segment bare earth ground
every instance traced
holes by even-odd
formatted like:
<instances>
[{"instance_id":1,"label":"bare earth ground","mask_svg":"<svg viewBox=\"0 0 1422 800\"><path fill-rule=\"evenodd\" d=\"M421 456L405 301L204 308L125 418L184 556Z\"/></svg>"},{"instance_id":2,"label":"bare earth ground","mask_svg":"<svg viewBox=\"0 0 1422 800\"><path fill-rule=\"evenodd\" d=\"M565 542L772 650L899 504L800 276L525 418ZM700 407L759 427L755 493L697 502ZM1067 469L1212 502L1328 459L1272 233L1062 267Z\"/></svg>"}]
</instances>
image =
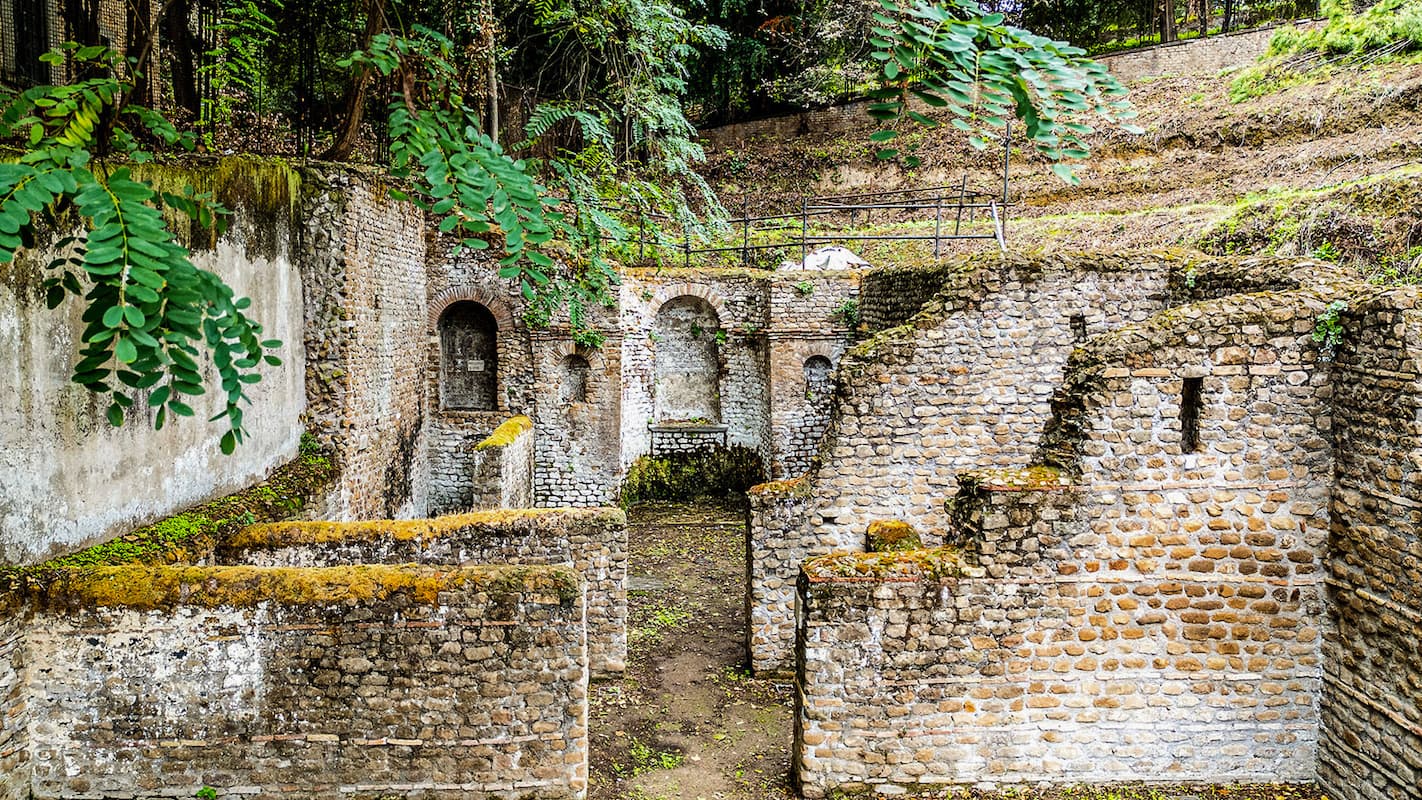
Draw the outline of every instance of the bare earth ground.
<instances>
[{"instance_id":1,"label":"bare earth ground","mask_svg":"<svg viewBox=\"0 0 1422 800\"><path fill-rule=\"evenodd\" d=\"M591 695L591 800L788 800L795 797L789 786L792 703L789 681L748 677L744 641L745 512L736 505L657 505L640 505L631 512L630 658L624 678L595 683ZM1006 788L996 792L973 789L947 790L922 797L989 800L1324 800L1313 786L1267 784L1200 787L1146 787L1132 784L1100 787Z\"/></svg>"}]
</instances>

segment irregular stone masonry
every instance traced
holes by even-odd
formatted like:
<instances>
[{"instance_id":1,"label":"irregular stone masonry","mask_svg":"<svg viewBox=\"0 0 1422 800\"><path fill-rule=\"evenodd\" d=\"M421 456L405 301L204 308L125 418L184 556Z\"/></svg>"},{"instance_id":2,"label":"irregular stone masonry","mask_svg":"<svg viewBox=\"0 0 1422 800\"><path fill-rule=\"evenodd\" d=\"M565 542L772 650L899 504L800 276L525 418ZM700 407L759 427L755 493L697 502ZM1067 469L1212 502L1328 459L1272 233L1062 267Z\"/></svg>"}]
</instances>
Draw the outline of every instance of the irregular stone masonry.
<instances>
[{"instance_id":1,"label":"irregular stone masonry","mask_svg":"<svg viewBox=\"0 0 1422 800\"><path fill-rule=\"evenodd\" d=\"M1119 81L1132 82L1147 78L1169 75L1214 74L1229 68L1249 65L1266 52L1271 39L1280 26L1272 25L1220 35L1214 35L1105 55L1097 58ZM1317 25L1318 21L1304 20L1297 27L1308 28Z\"/></svg>"},{"instance_id":2,"label":"irregular stone masonry","mask_svg":"<svg viewBox=\"0 0 1422 800\"><path fill-rule=\"evenodd\" d=\"M31 773L8 776L20 795L38 798L188 796L204 785L249 797L369 798L373 797L570 799L585 797L587 774L587 670L581 583L576 572L559 566L436 568L408 566L322 569L123 567L75 575L30 606L26 634L31 663L24 691L30 714Z\"/></svg>"},{"instance_id":3,"label":"irregular stone masonry","mask_svg":"<svg viewBox=\"0 0 1422 800\"><path fill-rule=\"evenodd\" d=\"M597 506L615 503L621 474L621 399L620 384L622 337L610 335L599 349L577 346L565 332L553 331L534 340L538 381L544 389L536 398L534 493L536 506ZM588 367L581 383L582 397L573 396L574 369L580 367L578 359Z\"/></svg>"},{"instance_id":4,"label":"irregular stone masonry","mask_svg":"<svg viewBox=\"0 0 1422 800\"><path fill-rule=\"evenodd\" d=\"M218 563L267 567L322 567L346 564L403 564L407 563L455 565L500 564L566 565L579 571L586 585L586 616L590 670L597 675L623 671L627 656L627 526L625 513L615 508L582 509L535 509L484 511L425 520L356 522L351 523L297 522L249 526L225 541L217 554Z\"/></svg>"},{"instance_id":5,"label":"irregular stone masonry","mask_svg":"<svg viewBox=\"0 0 1422 800\"><path fill-rule=\"evenodd\" d=\"M1194 303L1215 296L1287 290L1300 286L1337 287L1340 279L1328 264L1262 259L1191 259L1177 254L1116 255L1094 253L1030 258L1019 256L977 258L958 265L922 268L877 270L864 277L862 302L886 321L902 314L880 298L931 297L909 324L882 331L849 352L840 366L836 412L821 451L822 464L799 491L809 496L795 516L779 513L765 517L777 530L758 530L757 510L752 508L751 573L767 578L751 612L753 668L761 672L790 669L792 588L800 559L834 550L862 550L864 531L874 519L901 519L914 525L928 545L942 541L947 520L938 504L956 490L956 473L968 469L1033 462L1052 411L1053 396L1074 346L1073 317L1080 317L1089 338L1136 321L1186 319L1162 341L1188 337L1201 311L1158 313L1169 304ZM1294 309L1283 313L1304 315L1289 324L1311 330L1313 312ZM1223 399L1231 391L1215 382L1208 380L1209 392ZM1229 327L1216 335L1221 342L1239 334ZM943 281L937 294L924 290L932 280ZM1178 383L1158 391L1180 393ZM1240 368L1230 363L1219 374ZM1237 420L1224 423L1233 433Z\"/></svg>"},{"instance_id":6,"label":"irregular stone masonry","mask_svg":"<svg viewBox=\"0 0 1422 800\"><path fill-rule=\"evenodd\" d=\"M30 754L29 743L30 717L26 700L24 680L28 663L23 621L12 598L0 599L0 800L28 800L28 786L16 777L28 774Z\"/></svg>"},{"instance_id":7,"label":"irregular stone masonry","mask_svg":"<svg viewBox=\"0 0 1422 800\"><path fill-rule=\"evenodd\" d=\"M526 416L520 415L505 421L487 438L475 446L474 475L470 483L474 491L472 508L507 508L520 509L533 507L534 437L532 421Z\"/></svg>"},{"instance_id":8,"label":"irregular stone masonry","mask_svg":"<svg viewBox=\"0 0 1422 800\"><path fill-rule=\"evenodd\" d=\"M1329 569L1330 611L1337 630L1325 639L1319 779L1332 796L1353 800L1418 797L1422 779L1422 579L1422 476L1422 430L1417 423L1422 406L1422 314L1419 290L1409 286L1358 304L1341 321L1347 333L1333 368L1337 482L1332 495Z\"/></svg>"}]
</instances>

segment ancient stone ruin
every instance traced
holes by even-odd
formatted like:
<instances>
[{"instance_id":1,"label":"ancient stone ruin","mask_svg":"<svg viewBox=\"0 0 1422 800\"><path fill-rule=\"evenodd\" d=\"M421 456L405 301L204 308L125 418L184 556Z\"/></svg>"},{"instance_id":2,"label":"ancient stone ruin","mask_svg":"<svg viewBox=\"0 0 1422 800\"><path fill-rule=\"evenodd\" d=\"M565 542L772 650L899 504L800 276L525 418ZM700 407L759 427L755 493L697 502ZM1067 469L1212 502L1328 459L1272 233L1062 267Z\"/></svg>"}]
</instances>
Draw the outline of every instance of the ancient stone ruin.
<instances>
[{"instance_id":1,"label":"ancient stone ruin","mask_svg":"<svg viewBox=\"0 0 1422 800\"><path fill-rule=\"evenodd\" d=\"M0 387L4 468L17 477L0 502L0 550L12 564L0 619L0 799L184 796L207 784L224 796L579 798L587 793L589 679L621 671L627 658L627 521L615 505L621 482L640 458L739 446L753 452L774 480L750 490L747 652L756 673L792 675L795 690L794 781L805 797L1025 782L1315 780L1347 800L1415 797L1422 777L1422 538L1418 531L1422 445L1422 291L1370 287L1334 266L1300 258L1218 258L1169 252L991 256L847 270L627 269L600 348L576 345L566 324L529 327L520 294L477 254L454 257L413 208L387 200L360 173L226 166L240 213L234 231L199 256L267 308L292 357L260 390L251 443L231 460L211 459L203 428L105 429L63 374L70 321L46 312L22 269L0 287L0 373L21 377ZM128 554L122 533L152 521L206 532ZM1316 341L1317 319L1344 298L1341 341ZM182 508L230 493L246 517L216 533L225 505ZM95 544L88 562L48 560Z\"/></svg>"}]
</instances>

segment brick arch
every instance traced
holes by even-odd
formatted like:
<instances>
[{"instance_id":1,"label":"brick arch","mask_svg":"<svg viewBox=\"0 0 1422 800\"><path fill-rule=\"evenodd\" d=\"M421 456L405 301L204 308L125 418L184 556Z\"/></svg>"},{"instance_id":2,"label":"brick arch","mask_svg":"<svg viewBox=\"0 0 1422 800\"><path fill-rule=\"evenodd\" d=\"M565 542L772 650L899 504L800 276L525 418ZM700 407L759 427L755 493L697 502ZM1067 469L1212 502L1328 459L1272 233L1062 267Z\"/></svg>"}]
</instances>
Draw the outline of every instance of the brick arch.
<instances>
[{"instance_id":1,"label":"brick arch","mask_svg":"<svg viewBox=\"0 0 1422 800\"><path fill-rule=\"evenodd\" d=\"M559 365L569 356L576 355L584 358L592 369L605 369L605 361L600 348L584 347L571 340L560 340L553 346L553 352L557 357Z\"/></svg>"},{"instance_id":2,"label":"brick arch","mask_svg":"<svg viewBox=\"0 0 1422 800\"><path fill-rule=\"evenodd\" d=\"M836 370L839 365L839 361L842 356L843 347L839 343L830 341L811 341L803 344L797 355L802 365L812 357L819 356L828 360Z\"/></svg>"},{"instance_id":3,"label":"brick arch","mask_svg":"<svg viewBox=\"0 0 1422 800\"><path fill-rule=\"evenodd\" d=\"M437 328L439 318L449 306L457 302L470 301L478 303L488 309L493 316L500 332L512 331L516 326L516 320L507 302L483 288L468 286L449 287L440 292L431 299L428 306L428 322L431 330Z\"/></svg>"},{"instance_id":4,"label":"brick arch","mask_svg":"<svg viewBox=\"0 0 1422 800\"><path fill-rule=\"evenodd\" d=\"M727 319L726 300L721 294L711 287L701 284L680 282L662 286L655 293L655 312L659 312L665 304L680 297L691 296L697 297L707 302L715 312L719 321L724 325Z\"/></svg>"}]
</instances>

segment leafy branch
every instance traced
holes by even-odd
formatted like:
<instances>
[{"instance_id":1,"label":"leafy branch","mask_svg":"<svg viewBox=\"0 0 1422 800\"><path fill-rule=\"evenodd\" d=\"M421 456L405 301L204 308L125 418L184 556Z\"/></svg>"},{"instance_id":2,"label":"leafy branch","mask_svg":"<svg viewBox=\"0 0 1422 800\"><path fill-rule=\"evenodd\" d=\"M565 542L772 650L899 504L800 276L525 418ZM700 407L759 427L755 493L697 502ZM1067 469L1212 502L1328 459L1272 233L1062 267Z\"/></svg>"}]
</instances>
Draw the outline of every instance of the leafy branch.
<instances>
[{"instance_id":1,"label":"leafy branch","mask_svg":"<svg viewBox=\"0 0 1422 800\"><path fill-rule=\"evenodd\" d=\"M1024 121L1028 140L1038 153L1053 163L1050 169L1065 180L1078 183L1071 166L1061 160L1087 158L1091 151L1084 138L1092 133L1098 120L1136 134L1143 131L1130 122L1136 113L1125 97L1127 91L1102 65L1085 57L1085 50L1005 24L1003 14L988 14L973 0L916 0L912 5L900 6L892 0L880 0L885 12L876 15L872 57L882 63L882 87L872 92L871 116L890 123L905 119L927 128L939 127L940 121L912 107L915 101L948 114L951 125L967 134L973 147L983 149L1005 132L1009 120L1015 117ZM888 144L898 133L888 128L873 135L872 140ZM881 158L895 158L899 151L888 147L878 152ZM920 159L910 154L904 160L912 168Z\"/></svg>"},{"instance_id":2,"label":"leafy branch","mask_svg":"<svg viewBox=\"0 0 1422 800\"><path fill-rule=\"evenodd\" d=\"M81 231L56 243L62 255L49 263L43 284L47 305L53 310L72 294L84 302L82 344L71 380L108 399L107 420L120 426L135 406L155 409L154 426L161 430L170 415L190 416L196 413L187 401L206 392L198 359L209 352L225 397L224 409L211 419L227 421L228 429L221 438L221 450L229 454L244 440L243 407L247 387L260 381L259 364L277 365L279 341L260 339L262 327L243 313L250 305L213 273L196 267L164 221L163 209L171 209L207 228L224 229L228 211L211 197L187 187L182 193L160 193L148 182L134 179L128 166L110 167L109 157L141 163L151 158L140 139L192 149L192 137L181 133L158 112L127 102L133 91L134 64L107 47L69 44L43 58L52 63L63 61L65 51L96 76L65 86L38 86L18 94L0 95L0 139L24 137L25 147L17 162L0 164L0 264L12 262L21 248L35 244L38 225L59 225L70 208L84 222Z\"/></svg>"}]
</instances>

